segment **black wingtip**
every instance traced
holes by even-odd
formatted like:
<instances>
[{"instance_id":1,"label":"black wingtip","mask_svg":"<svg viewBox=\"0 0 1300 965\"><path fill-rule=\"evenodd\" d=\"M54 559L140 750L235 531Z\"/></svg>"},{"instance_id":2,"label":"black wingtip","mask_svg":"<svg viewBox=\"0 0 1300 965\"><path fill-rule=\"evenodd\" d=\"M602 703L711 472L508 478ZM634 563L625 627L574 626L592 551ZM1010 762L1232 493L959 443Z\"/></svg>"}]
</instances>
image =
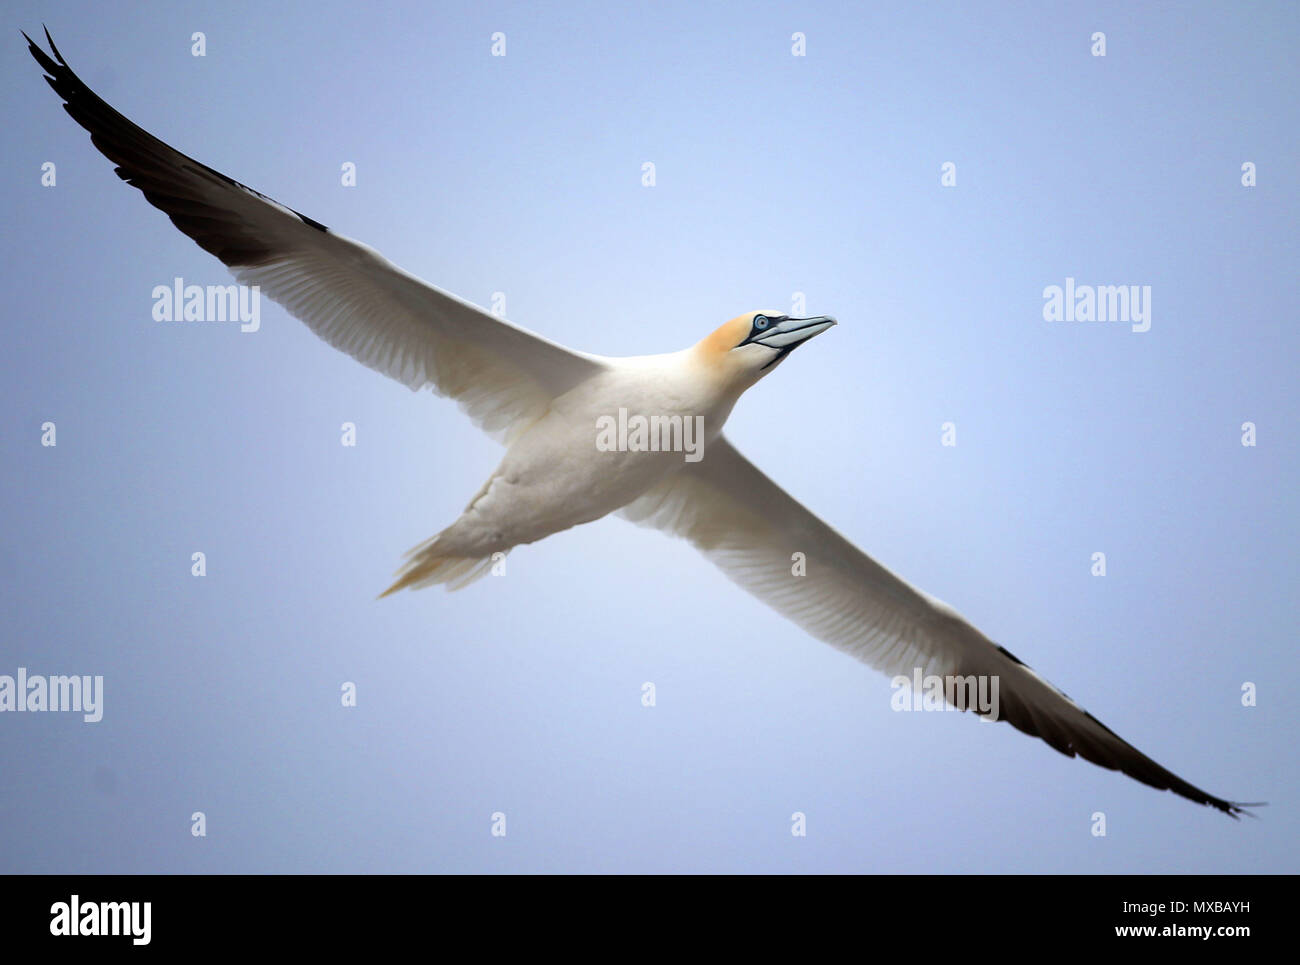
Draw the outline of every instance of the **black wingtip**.
<instances>
[{"instance_id":1,"label":"black wingtip","mask_svg":"<svg viewBox=\"0 0 1300 965\"><path fill-rule=\"evenodd\" d=\"M1267 806L1267 802L1241 802L1223 801L1213 798L1204 803L1221 811L1235 820L1239 820L1242 815L1258 820L1260 816L1247 809Z\"/></svg>"},{"instance_id":2,"label":"black wingtip","mask_svg":"<svg viewBox=\"0 0 1300 965\"><path fill-rule=\"evenodd\" d=\"M66 63L58 63L43 49L27 35L23 32L24 38L28 41L29 51L34 58L45 72L52 77L58 75L61 70L67 70Z\"/></svg>"},{"instance_id":3,"label":"black wingtip","mask_svg":"<svg viewBox=\"0 0 1300 965\"><path fill-rule=\"evenodd\" d=\"M1243 815L1258 820L1260 816L1247 809L1268 806L1268 802L1229 802L1231 810L1228 812L1235 818Z\"/></svg>"},{"instance_id":4,"label":"black wingtip","mask_svg":"<svg viewBox=\"0 0 1300 965\"><path fill-rule=\"evenodd\" d=\"M48 28L41 25L50 49L54 56L52 58L24 31L20 29L20 33L28 44L29 50L47 72L53 72L60 66L66 68L67 64L54 42Z\"/></svg>"},{"instance_id":5,"label":"black wingtip","mask_svg":"<svg viewBox=\"0 0 1300 965\"><path fill-rule=\"evenodd\" d=\"M51 50L58 61L66 66L66 62L57 48L47 27L42 23L42 28L45 34L46 38Z\"/></svg>"}]
</instances>

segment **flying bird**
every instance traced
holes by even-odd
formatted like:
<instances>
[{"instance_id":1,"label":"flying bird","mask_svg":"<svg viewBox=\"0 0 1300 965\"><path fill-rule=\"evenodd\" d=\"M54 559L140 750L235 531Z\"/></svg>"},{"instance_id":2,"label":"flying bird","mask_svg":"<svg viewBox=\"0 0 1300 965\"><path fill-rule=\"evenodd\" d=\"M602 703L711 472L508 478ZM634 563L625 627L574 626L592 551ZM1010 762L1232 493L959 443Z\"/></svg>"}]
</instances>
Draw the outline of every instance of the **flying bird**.
<instances>
[{"instance_id":1,"label":"flying bird","mask_svg":"<svg viewBox=\"0 0 1300 965\"><path fill-rule=\"evenodd\" d=\"M817 638L890 675L997 680L996 715L980 705L962 709L1002 720L1071 757L1076 756L1236 817L1252 805L1226 800L1197 788L1138 751L1003 647L994 643L950 607L885 569L798 502L739 453L720 431L743 392L774 371L798 347L837 324L829 315L795 319L773 312L744 312L681 352L614 359L571 350L513 325L400 269L374 251L174 150L121 115L88 88L66 63L46 30L49 54L23 35L66 110L128 182L202 248L219 258L242 284L255 285L329 344L414 390L426 388L457 401L473 422L506 446L504 458L456 521L412 550L385 594L437 583L456 589L483 575L500 553L614 513L688 541L739 585ZM704 427L695 461L670 448L626 444L597 446L597 425L626 413L659 420L661 436L678 443L692 425ZM806 576L791 575L794 553L806 554Z\"/></svg>"}]
</instances>

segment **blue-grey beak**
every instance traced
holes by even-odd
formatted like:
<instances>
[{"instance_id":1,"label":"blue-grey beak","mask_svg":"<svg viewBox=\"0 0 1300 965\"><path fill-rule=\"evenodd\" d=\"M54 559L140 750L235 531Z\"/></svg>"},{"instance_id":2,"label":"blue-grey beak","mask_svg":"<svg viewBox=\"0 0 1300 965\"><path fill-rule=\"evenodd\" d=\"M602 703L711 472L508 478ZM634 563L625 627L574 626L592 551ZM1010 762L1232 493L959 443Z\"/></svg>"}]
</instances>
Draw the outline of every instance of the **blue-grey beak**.
<instances>
[{"instance_id":1,"label":"blue-grey beak","mask_svg":"<svg viewBox=\"0 0 1300 965\"><path fill-rule=\"evenodd\" d=\"M746 341L759 344L778 350L779 354L762 368L766 369L782 359L797 346L837 324L833 317L824 315L802 318L793 318L786 316L767 316L769 323L766 328L753 331Z\"/></svg>"},{"instance_id":2,"label":"blue-grey beak","mask_svg":"<svg viewBox=\"0 0 1300 965\"><path fill-rule=\"evenodd\" d=\"M772 318L769 327L763 331L755 333L751 340L769 347L778 349L791 348L838 324L832 316L814 316L806 318Z\"/></svg>"}]
</instances>

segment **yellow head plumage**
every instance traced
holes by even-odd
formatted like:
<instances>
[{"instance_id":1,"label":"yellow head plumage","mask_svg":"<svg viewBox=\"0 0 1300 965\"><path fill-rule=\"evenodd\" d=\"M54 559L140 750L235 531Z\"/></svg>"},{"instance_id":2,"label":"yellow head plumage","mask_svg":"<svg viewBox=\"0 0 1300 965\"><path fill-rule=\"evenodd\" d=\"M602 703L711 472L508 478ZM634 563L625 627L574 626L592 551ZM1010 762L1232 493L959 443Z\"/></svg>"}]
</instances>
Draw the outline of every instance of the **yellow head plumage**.
<instances>
[{"instance_id":1,"label":"yellow head plumage","mask_svg":"<svg viewBox=\"0 0 1300 965\"><path fill-rule=\"evenodd\" d=\"M769 372L799 344L836 324L831 316L797 318L766 312L747 312L726 322L695 345L691 353L703 373L722 389L739 394Z\"/></svg>"},{"instance_id":2,"label":"yellow head plumage","mask_svg":"<svg viewBox=\"0 0 1300 965\"><path fill-rule=\"evenodd\" d=\"M733 349L740 345L751 332L753 320L760 312L747 312L724 323L696 345L696 350L706 359L718 363Z\"/></svg>"}]
</instances>

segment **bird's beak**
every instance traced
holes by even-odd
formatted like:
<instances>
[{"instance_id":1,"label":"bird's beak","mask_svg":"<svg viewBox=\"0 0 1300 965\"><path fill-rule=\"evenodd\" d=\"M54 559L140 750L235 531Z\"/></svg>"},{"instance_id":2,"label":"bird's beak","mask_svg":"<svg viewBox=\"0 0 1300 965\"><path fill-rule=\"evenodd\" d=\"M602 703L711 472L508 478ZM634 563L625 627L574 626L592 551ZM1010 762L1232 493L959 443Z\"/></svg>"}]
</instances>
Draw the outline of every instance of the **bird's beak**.
<instances>
[{"instance_id":1,"label":"bird's beak","mask_svg":"<svg viewBox=\"0 0 1300 965\"><path fill-rule=\"evenodd\" d=\"M805 318L785 318L753 338L753 341L771 348L788 350L837 324L832 316L816 316Z\"/></svg>"},{"instance_id":2,"label":"bird's beak","mask_svg":"<svg viewBox=\"0 0 1300 965\"><path fill-rule=\"evenodd\" d=\"M797 346L837 324L832 316L815 316L804 318L787 318L781 319L760 334L752 337L751 341L776 350L779 354L761 368L766 369L781 361Z\"/></svg>"}]
</instances>

